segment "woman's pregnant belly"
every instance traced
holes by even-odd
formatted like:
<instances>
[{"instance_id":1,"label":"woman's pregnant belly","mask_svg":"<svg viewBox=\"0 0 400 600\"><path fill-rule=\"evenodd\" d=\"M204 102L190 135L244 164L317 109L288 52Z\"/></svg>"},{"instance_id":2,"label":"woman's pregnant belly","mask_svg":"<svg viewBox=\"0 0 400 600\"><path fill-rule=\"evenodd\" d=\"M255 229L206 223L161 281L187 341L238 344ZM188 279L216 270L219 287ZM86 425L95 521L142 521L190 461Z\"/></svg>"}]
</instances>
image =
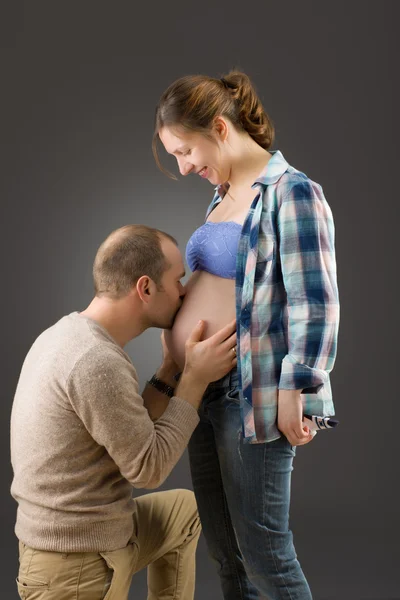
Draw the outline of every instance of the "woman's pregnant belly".
<instances>
[{"instance_id":1,"label":"woman's pregnant belly","mask_svg":"<svg viewBox=\"0 0 400 600\"><path fill-rule=\"evenodd\" d=\"M235 280L219 277L204 271L195 271L185 286L186 292L182 306L176 316L172 329L165 331L165 340L173 359L182 370L185 362L185 342L199 320L205 321L203 339L207 339L235 318Z\"/></svg>"}]
</instances>

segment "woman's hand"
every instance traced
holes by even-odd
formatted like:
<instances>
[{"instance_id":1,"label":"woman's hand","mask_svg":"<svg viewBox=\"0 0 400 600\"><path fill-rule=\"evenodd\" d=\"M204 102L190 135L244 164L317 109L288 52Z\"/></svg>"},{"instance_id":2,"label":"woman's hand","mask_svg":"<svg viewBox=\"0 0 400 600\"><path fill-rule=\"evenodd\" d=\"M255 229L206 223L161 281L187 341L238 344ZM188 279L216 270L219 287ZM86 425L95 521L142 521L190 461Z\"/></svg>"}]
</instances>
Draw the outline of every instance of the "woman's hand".
<instances>
[{"instance_id":1,"label":"woman's hand","mask_svg":"<svg viewBox=\"0 0 400 600\"><path fill-rule=\"evenodd\" d=\"M301 390L284 390L280 389L278 392L278 428L285 436L292 446L304 445L310 442L314 436L313 432L302 422L303 412L303 406L300 394Z\"/></svg>"}]
</instances>

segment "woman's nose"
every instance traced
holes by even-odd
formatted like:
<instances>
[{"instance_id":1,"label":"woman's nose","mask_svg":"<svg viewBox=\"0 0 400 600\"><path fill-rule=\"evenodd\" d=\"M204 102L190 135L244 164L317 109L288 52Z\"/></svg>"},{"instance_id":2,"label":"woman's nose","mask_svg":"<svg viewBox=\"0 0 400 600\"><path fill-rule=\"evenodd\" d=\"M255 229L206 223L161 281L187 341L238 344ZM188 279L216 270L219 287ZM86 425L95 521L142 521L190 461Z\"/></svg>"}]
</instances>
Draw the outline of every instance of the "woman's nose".
<instances>
[{"instance_id":1,"label":"woman's nose","mask_svg":"<svg viewBox=\"0 0 400 600\"><path fill-rule=\"evenodd\" d=\"M186 175L190 173L193 167L193 165L192 165L186 161L182 161L179 161L179 168L181 175L185 176Z\"/></svg>"}]
</instances>

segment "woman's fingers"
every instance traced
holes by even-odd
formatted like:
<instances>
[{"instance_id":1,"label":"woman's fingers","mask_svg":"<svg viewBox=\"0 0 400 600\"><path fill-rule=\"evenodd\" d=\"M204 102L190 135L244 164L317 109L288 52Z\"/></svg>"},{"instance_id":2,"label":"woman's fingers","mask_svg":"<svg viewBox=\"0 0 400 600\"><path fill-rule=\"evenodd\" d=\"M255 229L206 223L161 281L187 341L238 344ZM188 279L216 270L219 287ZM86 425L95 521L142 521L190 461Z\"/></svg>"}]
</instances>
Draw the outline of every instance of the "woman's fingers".
<instances>
[{"instance_id":1,"label":"woman's fingers","mask_svg":"<svg viewBox=\"0 0 400 600\"><path fill-rule=\"evenodd\" d=\"M292 446L295 446L304 445L308 443L313 439L314 435L311 433L307 433L303 432L303 434L299 435L297 431L293 428L291 431L286 434L285 435L289 441Z\"/></svg>"}]
</instances>

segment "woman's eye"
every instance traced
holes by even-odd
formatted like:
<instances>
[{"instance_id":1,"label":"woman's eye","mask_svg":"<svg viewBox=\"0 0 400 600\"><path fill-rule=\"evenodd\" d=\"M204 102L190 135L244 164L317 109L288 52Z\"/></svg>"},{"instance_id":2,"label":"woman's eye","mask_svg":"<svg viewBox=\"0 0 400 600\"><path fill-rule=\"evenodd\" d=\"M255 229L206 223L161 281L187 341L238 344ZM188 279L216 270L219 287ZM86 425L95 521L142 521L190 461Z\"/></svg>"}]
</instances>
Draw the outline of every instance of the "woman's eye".
<instances>
[{"instance_id":1,"label":"woman's eye","mask_svg":"<svg viewBox=\"0 0 400 600\"><path fill-rule=\"evenodd\" d=\"M190 148L188 151L187 149L186 153L185 151L183 155L186 156L190 154L191 152Z\"/></svg>"}]
</instances>

